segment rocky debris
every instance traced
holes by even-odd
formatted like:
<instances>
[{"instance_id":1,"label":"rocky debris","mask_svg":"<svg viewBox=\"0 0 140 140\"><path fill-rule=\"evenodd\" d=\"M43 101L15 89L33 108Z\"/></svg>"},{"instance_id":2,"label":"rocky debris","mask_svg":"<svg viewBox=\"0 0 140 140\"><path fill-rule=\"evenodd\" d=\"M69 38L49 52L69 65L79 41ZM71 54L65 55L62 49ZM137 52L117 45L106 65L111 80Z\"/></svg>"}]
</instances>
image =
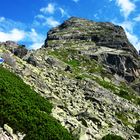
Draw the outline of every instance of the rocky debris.
<instances>
[{"instance_id":1,"label":"rocky debris","mask_svg":"<svg viewBox=\"0 0 140 140\"><path fill-rule=\"evenodd\" d=\"M70 66L68 64L65 69L65 71L73 72L72 71L72 70Z\"/></svg>"},{"instance_id":2,"label":"rocky debris","mask_svg":"<svg viewBox=\"0 0 140 140\"><path fill-rule=\"evenodd\" d=\"M37 62L36 58L32 55L31 54L27 60L28 63L31 64L36 67L37 66Z\"/></svg>"},{"instance_id":3,"label":"rocky debris","mask_svg":"<svg viewBox=\"0 0 140 140\"><path fill-rule=\"evenodd\" d=\"M13 129L9 126L6 124L4 124L4 128L0 128L0 140L23 140L23 139L25 136L26 135L19 132L16 134L14 134Z\"/></svg>"},{"instance_id":4,"label":"rocky debris","mask_svg":"<svg viewBox=\"0 0 140 140\"><path fill-rule=\"evenodd\" d=\"M51 66L54 66L55 64L55 60L51 57L45 57L45 61Z\"/></svg>"}]
</instances>

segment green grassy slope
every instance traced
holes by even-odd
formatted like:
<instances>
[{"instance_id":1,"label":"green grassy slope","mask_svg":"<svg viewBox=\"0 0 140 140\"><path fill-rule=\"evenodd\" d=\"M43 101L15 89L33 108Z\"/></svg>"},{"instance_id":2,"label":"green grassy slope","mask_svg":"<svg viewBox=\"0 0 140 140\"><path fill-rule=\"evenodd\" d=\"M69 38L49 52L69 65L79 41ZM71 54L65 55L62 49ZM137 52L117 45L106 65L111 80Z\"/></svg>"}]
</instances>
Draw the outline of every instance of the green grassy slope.
<instances>
[{"instance_id":1,"label":"green grassy slope","mask_svg":"<svg viewBox=\"0 0 140 140\"><path fill-rule=\"evenodd\" d=\"M52 107L52 106L49 102L39 95L34 91L19 78L19 77L5 69L0 66L0 126L2 126L6 123L7 124L14 129L15 132L18 131L22 132L26 134L25 140L73 140L74 138L69 134L67 130L59 124L57 120L56 120L50 115Z\"/></svg>"}]
</instances>

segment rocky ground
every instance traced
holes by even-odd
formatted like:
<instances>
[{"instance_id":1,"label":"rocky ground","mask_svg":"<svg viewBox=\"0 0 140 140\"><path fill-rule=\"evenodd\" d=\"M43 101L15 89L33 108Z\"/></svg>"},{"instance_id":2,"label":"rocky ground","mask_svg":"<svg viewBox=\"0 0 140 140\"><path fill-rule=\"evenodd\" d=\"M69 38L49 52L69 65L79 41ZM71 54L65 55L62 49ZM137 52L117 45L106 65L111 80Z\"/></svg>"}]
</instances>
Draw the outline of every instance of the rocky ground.
<instances>
[{"instance_id":1,"label":"rocky ground","mask_svg":"<svg viewBox=\"0 0 140 140\"><path fill-rule=\"evenodd\" d=\"M6 124L4 124L4 128L0 128L0 140L23 140L23 139L25 136L26 135L19 132L16 134L13 133L13 129L9 126Z\"/></svg>"},{"instance_id":2,"label":"rocky ground","mask_svg":"<svg viewBox=\"0 0 140 140\"><path fill-rule=\"evenodd\" d=\"M3 56L4 53L8 54L11 61L8 61L2 65L19 75L22 79L41 95L53 103L52 115L76 137L80 140L99 140L104 136L110 133L119 135L125 139L135 140L140 138L140 135L135 128L140 119L140 74L140 59L136 50L128 40L122 27L114 25L110 23L98 23L78 18L70 18L61 25L49 31L44 45L41 49L34 51L28 51L22 46L19 47L15 45L14 50L8 48L8 45L1 44L0 51Z\"/></svg>"}]
</instances>

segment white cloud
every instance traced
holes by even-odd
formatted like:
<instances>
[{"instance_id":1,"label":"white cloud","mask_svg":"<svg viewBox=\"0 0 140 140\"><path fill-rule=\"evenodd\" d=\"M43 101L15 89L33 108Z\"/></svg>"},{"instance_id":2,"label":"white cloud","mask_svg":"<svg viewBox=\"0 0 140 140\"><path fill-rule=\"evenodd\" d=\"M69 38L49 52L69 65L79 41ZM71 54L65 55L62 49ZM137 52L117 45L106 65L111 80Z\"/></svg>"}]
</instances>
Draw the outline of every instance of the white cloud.
<instances>
[{"instance_id":1,"label":"white cloud","mask_svg":"<svg viewBox=\"0 0 140 140\"><path fill-rule=\"evenodd\" d=\"M59 25L59 24L61 24L52 17L48 17L50 18L46 18L46 22L43 24L50 26L51 27L55 27Z\"/></svg>"},{"instance_id":2,"label":"white cloud","mask_svg":"<svg viewBox=\"0 0 140 140\"><path fill-rule=\"evenodd\" d=\"M125 29L125 31L133 32L133 29L135 24L133 22L129 21L125 21L121 23L118 24L121 26Z\"/></svg>"},{"instance_id":3,"label":"white cloud","mask_svg":"<svg viewBox=\"0 0 140 140\"><path fill-rule=\"evenodd\" d=\"M31 32L29 32L29 35L32 41L35 42L38 40L38 35L35 29L34 30L32 27Z\"/></svg>"},{"instance_id":4,"label":"white cloud","mask_svg":"<svg viewBox=\"0 0 140 140\"><path fill-rule=\"evenodd\" d=\"M66 16L67 17L71 17L69 15L63 8L59 7L60 12L62 17Z\"/></svg>"},{"instance_id":5,"label":"white cloud","mask_svg":"<svg viewBox=\"0 0 140 140\"><path fill-rule=\"evenodd\" d=\"M36 31L33 27L30 32L27 33L27 36L30 40L31 41L35 43L39 43L44 42L45 38L45 36L36 32Z\"/></svg>"},{"instance_id":6,"label":"white cloud","mask_svg":"<svg viewBox=\"0 0 140 140\"><path fill-rule=\"evenodd\" d=\"M5 17L0 17L0 22L1 22L5 21Z\"/></svg>"},{"instance_id":7,"label":"white cloud","mask_svg":"<svg viewBox=\"0 0 140 140\"><path fill-rule=\"evenodd\" d=\"M13 30L14 29L23 30L27 29L25 28L28 26L23 23L9 19L4 17L0 17L0 31L6 33L7 33Z\"/></svg>"},{"instance_id":8,"label":"white cloud","mask_svg":"<svg viewBox=\"0 0 140 140\"><path fill-rule=\"evenodd\" d=\"M31 42L31 45L27 48L32 49L37 49L39 48L44 44L45 36L41 35L43 34L38 34L35 29L31 29L31 31L27 32L26 32L22 30L21 30L14 28L16 29L13 29L9 32L0 32L0 42L4 42L9 40L17 42L20 41L27 42Z\"/></svg>"},{"instance_id":9,"label":"white cloud","mask_svg":"<svg viewBox=\"0 0 140 140\"><path fill-rule=\"evenodd\" d=\"M46 37L46 35L42 35L41 33L37 33L37 31L33 28L30 29L32 30L27 30L26 26L24 26L24 24L20 22L14 21L10 19L8 19L4 17L0 17L0 42L4 42L9 40L17 42L23 42L27 43L27 48L32 49L36 49L40 48L43 44ZM41 15L37 15L40 17L41 19ZM42 14L43 18L45 17ZM32 45L29 45L30 44Z\"/></svg>"},{"instance_id":10,"label":"white cloud","mask_svg":"<svg viewBox=\"0 0 140 140\"><path fill-rule=\"evenodd\" d=\"M47 18L43 15L41 14L37 14L39 15L35 16L35 18L44 19L45 19Z\"/></svg>"},{"instance_id":11,"label":"white cloud","mask_svg":"<svg viewBox=\"0 0 140 140\"><path fill-rule=\"evenodd\" d=\"M45 14L48 13L53 14L55 11L55 5L51 3L49 3L47 7L44 7L40 9L41 12Z\"/></svg>"},{"instance_id":12,"label":"white cloud","mask_svg":"<svg viewBox=\"0 0 140 140\"><path fill-rule=\"evenodd\" d=\"M52 17L46 17L43 15L38 15L35 17L41 20L40 24L41 23L43 26L47 26L46 25L50 27L55 27L59 25L61 23L59 22Z\"/></svg>"},{"instance_id":13,"label":"white cloud","mask_svg":"<svg viewBox=\"0 0 140 140\"><path fill-rule=\"evenodd\" d=\"M77 3L78 2L80 1L78 0L72 0Z\"/></svg>"},{"instance_id":14,"label":"white cloud","mask_svg":"<svg viewBox=\"0 0 140 140\"><path fill-rule=\"evenodd\" d=\"M138 16L133 19L135 21L139 22L140 20L140 13Z\"/></svg>"},{"instance_id":15,"label":"white cloud","mask_svg":"<svg viewBox=\"0 0 140 140\"><path fill-rule=\"evenodd\" d=\"M21 30L15 28L16 29L12 29L10 32L4 33L6 32L0 32L0 41L3 42L7 41L8 40L17 41L15 42L23 40L25 37L25 32Z\"/></svg>"},{"instance_id":16,"label":"white cloud","mask_svg":"<svg viewBox=\"0 0 140 140\"><path fill-rule=\"evenodd\" d=\"M127 31L126 30L126 34L129 40L134 46L137 50L138 52L140 49L140 41L138 37L134 34Z\"/></svg>"},{"instance_id":17,"label":"white cloud","mask_svg":"<svg viewBox=\"0 0 140 140\"><path fill-rule=\"evenodd\" d=\"M31 45L27 48L31 49L35 49L34 50L41 48L42 45L44 44L45 36L36 32L36 31L33 27L30 32L27 32L26 36L25 41L27 41L31 42Z\"/></svg>"},{"instance_id":18,"label":"white cloud","mask_svg":"<svg viewBox=\"0 0 140 140\"><path fill-rule=\"evenodd\" d=\"M116 0L117 5L121 8L120 10L125 18L127 18L131 13L132 12L135 10L136 6L136 5L129 0Z\"/></svg>"},{"instance_id":19,"label":"white cloud","mask_svg":"<svg viewBox=\"0 0 140 140\"><path fill-rule=\"evenodd\" d=\"M63 8L59 8L59 9L61 13L62 17L64 17L65 13L64 9Z\"/></svg>"},{"instance_id":20,"label":"white cloud","mask_svg":"<svg viewBox=\"0 0 140 140\"><path fill-rule=\"evenodd\" d=\"M41 46L45 43L35 43L37 42L34 43L28 47L30 48L28 49L32 49L35 50L41 48Z\"/></svg>"},{"instance_id":21,"label":"white cloud","mask_svg":"<svg viewBox=\"0 0 140 140\"><path fill-rule=\"evenodd\" d=\"M42 14L37 15L36 17L41 18L39 19L43 18L45 17L42 17L47 13L54 14L56 12L60 12L62 17L67 16L65 17L69 17L69 14L65 11L67 10L65 10L61 7L60 7L57 5L50 3L49 3L47 7L44 7L40 9L40 12L42 12ZM41 15L43 14L43 16Z\"/></svg>"}]
</instances>

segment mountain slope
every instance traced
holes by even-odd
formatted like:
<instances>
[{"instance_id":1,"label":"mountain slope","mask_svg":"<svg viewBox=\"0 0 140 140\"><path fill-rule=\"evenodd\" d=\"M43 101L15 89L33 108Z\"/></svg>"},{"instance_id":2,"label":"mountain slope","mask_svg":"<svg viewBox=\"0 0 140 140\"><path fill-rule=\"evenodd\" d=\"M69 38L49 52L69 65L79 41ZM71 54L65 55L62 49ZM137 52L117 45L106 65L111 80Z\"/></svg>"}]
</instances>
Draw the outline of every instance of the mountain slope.
<instances>
[{"instance_id":1,"label":"mountain slope","mask_svg":"<svg viewBox=\"0 0 140 140\"><path fill-rule=\"evenodd\" d=\"M26 135L24 139L27 140L32 140L30 139L39 140L53 140L51 139L58 140L66 140L70 139L73 140L73 139L67 131L50 115L52 107L52 105L46 100L40 96L35 92L18 77L1 67L0 68L0 97L1 95L0 102L0 108L1 106L0 113L0 126L2 126L6 123L11 126L14 130L14 132L19 131L25 133Z\"/></svg>"},{"instance_id":2,"label":"mountain slope","mask_svg":"<svg viewBox=\"0 0 140 140\"><path fill-rule=\"evenodd\" d=\"M111 137L110 134L116 134L126 139L130 139L134 140L139 138L140 102L139 90L140 81L139 77L140 73L140 61L138 53L128 40L122 27L114 25L110 23L98 23L79 18L70 18L61 25L49 31L43 48L34 51L28 52L22 59L15 56L10 57L16 60L16 63L14 67L3 63L3 67L7 68L19 75L27 84L42 96L47 99L53 104L52 115L76 137L82 140L97 140L101 139L105 136ZM0 49L3 54L6 50L9 54L14 53L2 45ZM114 139L113 135L111 139Z\"/></svg>"}]
</instances>

